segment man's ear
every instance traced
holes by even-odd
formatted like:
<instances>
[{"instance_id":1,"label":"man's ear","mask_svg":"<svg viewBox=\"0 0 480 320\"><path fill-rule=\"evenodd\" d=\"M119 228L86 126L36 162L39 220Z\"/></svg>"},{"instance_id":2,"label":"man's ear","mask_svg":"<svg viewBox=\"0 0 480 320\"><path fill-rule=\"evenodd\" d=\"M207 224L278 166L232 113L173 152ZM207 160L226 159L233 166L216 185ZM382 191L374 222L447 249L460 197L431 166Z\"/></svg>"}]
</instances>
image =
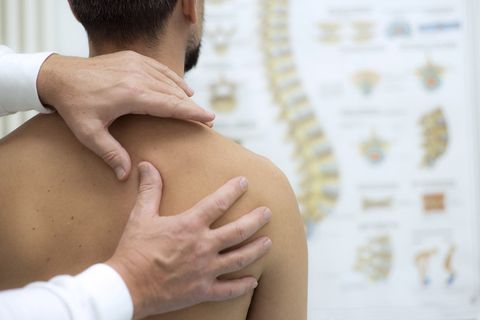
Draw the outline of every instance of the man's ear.
<instances>
[{"instance_id":1,"label":"man's ear","mask_svg":"<svg viewBox=\"0 0 480 320\"><path fill-rule=\"evenodd\" d=\"M196 0L182 0L182 10L184 15L192 24L196 24L197 23L199 19L198 12L198 7L197 9L198 1Z\"/></svg>"}]
</instances>

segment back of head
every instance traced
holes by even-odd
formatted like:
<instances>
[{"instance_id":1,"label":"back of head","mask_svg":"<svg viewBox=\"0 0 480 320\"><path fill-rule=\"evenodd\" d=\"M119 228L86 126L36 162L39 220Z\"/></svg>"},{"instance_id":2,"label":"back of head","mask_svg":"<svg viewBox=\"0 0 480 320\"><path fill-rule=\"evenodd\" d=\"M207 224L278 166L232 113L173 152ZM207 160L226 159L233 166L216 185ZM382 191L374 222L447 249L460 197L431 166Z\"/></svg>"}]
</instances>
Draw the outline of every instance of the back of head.
<instances>
[{"instance_id":1,"label":"back of head","mask_svg":"<svg viewBox=\"0 0 480 320\"><path fill-rule=\"evenodd\" d=\"M160 31L165 27L165 23L173 12L177 4L178 0L69 0L73 12L77 19L85 28L91 41L95 43L107 40L119 44L128 44L141 38L145 40L150 40L155 39Z\"/></svg>"},{"instance_id":2,"label":"back of head","mask_svg":"<svg viewBox=\"0 0 480 320\"><path fill-rule=\"evenodd\" d=\"M159 60L159 53L163 52L181 59L185 70L174 70L178 73L191 70L197 63L199 59L203 26L204 0L69 0L72 11L77 19L84 27L87 32L90 44L91 56L125 50L133 50Z\"/></svg>"}]
</instances>

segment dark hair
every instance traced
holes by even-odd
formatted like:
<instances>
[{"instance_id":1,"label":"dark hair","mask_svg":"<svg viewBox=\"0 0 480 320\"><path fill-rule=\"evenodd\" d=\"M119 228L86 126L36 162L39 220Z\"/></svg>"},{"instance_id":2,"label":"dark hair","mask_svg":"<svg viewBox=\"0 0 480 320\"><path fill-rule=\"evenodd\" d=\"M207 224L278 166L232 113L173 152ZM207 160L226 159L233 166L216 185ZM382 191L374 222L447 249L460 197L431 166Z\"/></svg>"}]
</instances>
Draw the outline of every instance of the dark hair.
<instances>
[{"instance_id":1,"label":"dark hair","mask_svg":"<svg viewBox=\"0 0 480 320\"><path fill-rule=\"evenodd\" d=\"M119 44L130 43L141 37L146 40L155 40L165 24L165 23L174 10L178 0L69 0L73 12L79 21L85 28L91 41L97 43L106 40Z\"/></svg>"}]
</instances>

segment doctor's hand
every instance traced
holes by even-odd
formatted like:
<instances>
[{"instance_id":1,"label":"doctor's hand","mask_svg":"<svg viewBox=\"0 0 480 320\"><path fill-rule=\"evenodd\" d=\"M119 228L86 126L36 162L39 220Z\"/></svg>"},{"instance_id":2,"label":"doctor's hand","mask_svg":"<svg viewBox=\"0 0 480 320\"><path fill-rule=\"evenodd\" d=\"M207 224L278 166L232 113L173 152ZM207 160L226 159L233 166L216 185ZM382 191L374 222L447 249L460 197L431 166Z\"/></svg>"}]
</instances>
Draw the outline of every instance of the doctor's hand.
<instances>
[{"instance_id":1,"label":"doctor's hand","mask_svg":"<svg viewBox=\"0 0 480 320\"><path fill-rule=\"evenodd\" d=\"M114 170L118 179L123 180L127 179L131 170L131 160L126 150L110 135L108 128L118 117L128 114L147 114L153 116L199 121L210 125L215 116L200 107L189 98L194 94L182 78L168 68L153 59L131 51L125 51L92 58L81 58L53 55L48 58L41 68L37 82L37 87L40 99L44 105L49 106L59 113L81 143L98 155Z\"/></svg>"},{"instance_id":2,"label":"doctor's hand","mask_svg":"<svg viewBox=\"0 0 480 320\"><path fill-rule=\"evenodd\" d=\"M225 250L241 243L250 238L270 220L271 212L266 208L258 208L234 222L212 230L211 225L223 215L247 190L247 182L245 178L235 178L190 209L180 214L171 216L158 216L162 192L162 182L159 172L150 163L144 162L139 165L140 180L139 191L136 202L114 255L107 263L115 269L123 278L132 296L135 319L185 308L202 302L232 299L250 292L257 286L257 281L253 276L232 280L217 280L221 275L241 270L266 254L272 246L271 240L265 237L261 237L235 250L221 253Z\"/></svg>"}]
</instances>

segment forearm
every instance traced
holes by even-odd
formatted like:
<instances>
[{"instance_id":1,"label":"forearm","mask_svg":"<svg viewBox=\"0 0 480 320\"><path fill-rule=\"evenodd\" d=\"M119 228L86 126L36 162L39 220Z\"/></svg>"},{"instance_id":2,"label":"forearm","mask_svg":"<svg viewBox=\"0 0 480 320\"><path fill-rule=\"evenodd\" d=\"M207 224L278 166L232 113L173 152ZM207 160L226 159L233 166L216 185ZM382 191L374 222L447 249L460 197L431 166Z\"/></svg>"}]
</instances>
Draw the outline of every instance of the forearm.
<instances>
[{"instance_id":1,"label":"forearm","mask_svg":"<svg viewBox=\"0 0 480 320\"><path fill-rule=\"evenodd\" d=\"M0 319L57 319L61 320L66 319L110 320L131 319L133 315L133 307L131 298L127 288L121 277L110 266L99 264L74 277L68 276L61 276L54 278L48 282L42 282L34 283L22 289L11 290L0 293Z\"/></svg>"},{"instance_id":2,"label":"forearm","mask_svg":"<svg viewBox=\"0 0 480 320\"><path fill-rule=\"evenodd\" d=\"M44 62L52 53L17 54L7 47L0 45L0 116L21 111L35 110L39 112L46 113L50 112L48 109L44 108L39 98L37 90L37 80L41 66Z\"/></svg>"}]
</instances>

